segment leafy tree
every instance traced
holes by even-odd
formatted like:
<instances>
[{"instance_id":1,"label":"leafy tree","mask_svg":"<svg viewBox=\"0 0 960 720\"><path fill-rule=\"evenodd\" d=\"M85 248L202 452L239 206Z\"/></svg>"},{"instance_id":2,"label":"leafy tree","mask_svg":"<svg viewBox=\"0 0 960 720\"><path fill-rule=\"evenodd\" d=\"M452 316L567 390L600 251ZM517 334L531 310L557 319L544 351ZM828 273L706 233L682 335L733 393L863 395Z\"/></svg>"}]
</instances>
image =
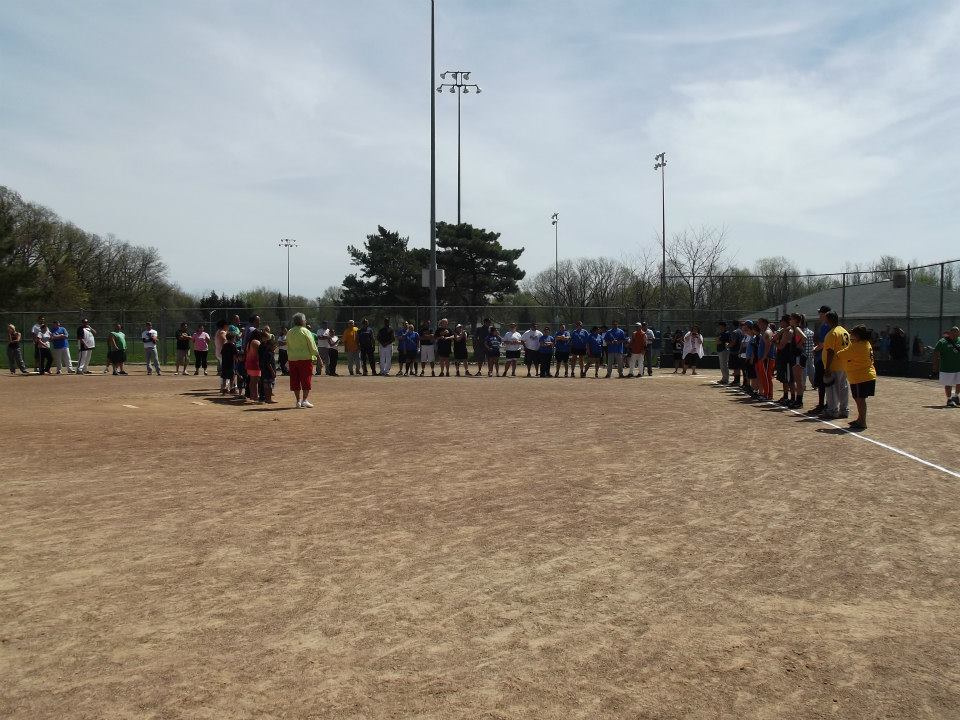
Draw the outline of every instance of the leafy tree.
<instances>
[{"instance_id":1,"label":"leafy tree","mask_svg":"<svg viewBox=\"0 0 960 720\"><path fill-rule=\"evenodd\" d=\"M409 238L400 236L398 231L390 231L379 225L376 234L367 235L363 248L348 246L351 264L359 268L360 272L347 275L344 279L340 303L352 306L380 306L417 305L428 301L428 296L421 286L421 268L425 266L427 251L408 248Z\"/></svg>"},{"instance_id":2,"label":"leafy tree","mask_svg":"<svg viewBox=\"0 0 960 720\"><path fill-rule=\"evenodd\" d=\"M479 317L476 308L487 306L492 302L501 302L506 295L519 291L518 283L526 274L515 264L525 249L506 249L499 242L500 234L465 223L457 225L440 222L437 226L438 266L445 270L446 280L443 297L446 304L467 306L468 321L474 325Z\"/></svg>"},{"instance_id":3,"label":"leafy tree","mask_svg":"<svg viewBox=\"0 0 960 720\"><path fill-rule=\"evenodd\" d=\"M242 311L250 311L251 307L242 295L229 296L226 294L219 295L212 290L208 296L200 298L199 303L199 307L207 310L224 309Z\"/></svg>"}]
</instances>

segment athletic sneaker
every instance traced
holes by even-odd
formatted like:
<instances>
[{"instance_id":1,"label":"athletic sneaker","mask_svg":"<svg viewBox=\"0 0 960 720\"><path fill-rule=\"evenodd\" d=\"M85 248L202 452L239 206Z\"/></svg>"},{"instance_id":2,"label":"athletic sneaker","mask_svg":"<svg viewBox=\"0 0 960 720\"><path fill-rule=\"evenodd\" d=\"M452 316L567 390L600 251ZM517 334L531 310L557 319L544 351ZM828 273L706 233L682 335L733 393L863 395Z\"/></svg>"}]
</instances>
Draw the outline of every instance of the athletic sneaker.
<instances>
[{"instance_id":1,"label":"athletic sneaker","mask_svg":"<svg viewBox=\"0 0 960 720\"><path fill-rule=\"evenodd\" d=\"M313 408L313 406L309 401L305 400L301 401L301 407L304 408Z\"/></svg>"},{"instance_id":2,"label":"athletic sneaker","mask_svg":"<svg viewBox=\"0 0 960 720\"><path fill-rule=\"evenodd\" d=\"M956 394L947 400L947 406L960 407L960 397L959 398Z\"/></svg>"},{"instance_id":3,"label":"athletic sneaker","mask_svg":"<svg viewBox=\"0 0 960 720\"><path fill-rule=\"evenodd\" d=\"M298 400L296 402L296 408L302 408L302 401ZM221 392L223 392L222 390Z\"/></svg>"}]
</instances>

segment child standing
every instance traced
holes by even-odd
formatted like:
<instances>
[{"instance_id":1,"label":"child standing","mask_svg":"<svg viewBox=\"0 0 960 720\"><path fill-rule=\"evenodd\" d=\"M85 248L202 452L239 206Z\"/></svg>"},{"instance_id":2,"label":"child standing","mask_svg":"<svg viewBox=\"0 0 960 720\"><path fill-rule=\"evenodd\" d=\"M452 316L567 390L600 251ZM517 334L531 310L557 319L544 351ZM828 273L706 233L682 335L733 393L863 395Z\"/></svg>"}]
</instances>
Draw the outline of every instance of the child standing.
<instances>
[{"instance_id":1,"label":"child standing","mask_svg":"<svg viewBox=\"0 0 960 720\"><path fill-rule=\"evenodd\" d=\"M684 348L683 334L681 330L677 329L674 334L672 339L673 345L673 351L674 369L673 374L677 374L680 370L683 362L683 346Z\"/></svg>"},{"instance_id":2,"label":"child standing","mask_svg":"<svg viewBox=\"0 0 960 720\"><path fill-rule=\"evenodd\" d=\"M259 348L260 386L260 401L271 404L277 402L272 399L273 389L276 377L276 366L275 353L277 349L277 342L273 335L267 335L262 341Z\"/></svg>"},{"instance_id":3,"label":"child standing","mask_svg":"<svg viewBox=\"0 0 960 720\"><path fill-rule=\"evenodd\" d=\"M863 430L867 428L866 420L867 414L866 399L875 395L876 377L873 349L870 341L871 333L864 325L859 325L850 330L851 344L841 356L844 361L851 394L854 399L859 417L849 423L851 430Z\"/></svg>"},{"instance_id":4,"label":"child standing","mask_svg":"<svg viewBox=\"0 0 960 720\"><path fill-rule=\"evenodd\" d=\"M262 342L262 332L257 328L251 335L244 352L244 366L246 371L247 383L245 390L247 397L254 401L258 400L261 373L260 369L259 352Z\"/></svg>"},{"instance_id":5,"label":"child standing","mask_svg":"<svg viewBox=\"0 0 960 720\"><path fill-rule=\"evenodd\" d=\"M220 354L221 358L220 369L221 386L220 390L221 394L225 394L229 391L232 395L237 392L235 367L238 351L237 346L235 341L237 337L231 332L227 332L225 340L221 347Z\"/></svg>"}]
</instances>

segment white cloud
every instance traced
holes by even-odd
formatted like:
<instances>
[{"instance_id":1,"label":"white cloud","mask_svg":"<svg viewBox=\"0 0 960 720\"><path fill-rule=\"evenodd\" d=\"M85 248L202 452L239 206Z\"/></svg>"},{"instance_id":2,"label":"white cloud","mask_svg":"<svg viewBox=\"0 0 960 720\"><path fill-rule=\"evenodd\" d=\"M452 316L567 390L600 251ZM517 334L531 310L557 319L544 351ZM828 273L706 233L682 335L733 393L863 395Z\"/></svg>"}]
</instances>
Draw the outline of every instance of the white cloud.
<instances>
[{"instance_id":1,"label":"white cloud","mask_svg":"<svg viewBox=\"0 0 960 720\"><path fill-rule=\"evenodd\" d=\"M523 263L532 273L553 261L553 237L548 214L561 211L561 255L619 254L647 241L659 227L659 186L651 156L668 151L668 222L672 228L701 223L725 225L743 263L765 254L811 254L823 270L840 265L829 256L839 245L866 258L884 252L929 258L955 253L958 148L954 140L960 104L951 94L959 64L960 2L911 9L894 4L767 6L734 2L658 7L625 2L565 3L479 3L446 1L438 12L438 71L453 65L473 70L485 93L463 100L464 218L503 232L505 242L528 247ZM231 289L279 282L286 265L274 241L286 235L301 239L294 291L315 294L349 272L345 248L383 223L427 244L429 179L427 3L368 0L363 3L107 5L20 5L0 18L0 31L9 41L0 46L2 181L87 228L159 247L177 279L190 289ZM456 203L456 106L451 97L438 98L438 217L452 220Z\"/></svg>"}]
</instances>

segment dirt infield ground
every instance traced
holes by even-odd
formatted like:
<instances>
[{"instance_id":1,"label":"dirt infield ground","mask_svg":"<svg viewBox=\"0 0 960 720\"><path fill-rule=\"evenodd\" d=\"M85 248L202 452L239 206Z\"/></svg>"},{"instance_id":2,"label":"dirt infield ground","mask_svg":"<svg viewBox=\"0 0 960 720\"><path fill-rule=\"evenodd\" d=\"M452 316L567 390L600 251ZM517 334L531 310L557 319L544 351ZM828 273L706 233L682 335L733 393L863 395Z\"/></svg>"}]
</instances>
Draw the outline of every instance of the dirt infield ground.
<instances>
[{"instance_id":1,"label":"dirt infield ground","mask_svg":"<svg viewBox=\"0 0 960 720\"><path fill-rule=\"evenodd\" d=\"M319 378L314 410L296 410L284 390L281 405L238 407L210 392L215 378L0 377L6 457L0 505L0 718L957 718L960 714L960 479L815 421L751 404L708 384L716 375L617 380ZM931 383L881 379L867 436L957 472L960 410L940 409L942 392Z\"/></svg>"}]
</instances>

